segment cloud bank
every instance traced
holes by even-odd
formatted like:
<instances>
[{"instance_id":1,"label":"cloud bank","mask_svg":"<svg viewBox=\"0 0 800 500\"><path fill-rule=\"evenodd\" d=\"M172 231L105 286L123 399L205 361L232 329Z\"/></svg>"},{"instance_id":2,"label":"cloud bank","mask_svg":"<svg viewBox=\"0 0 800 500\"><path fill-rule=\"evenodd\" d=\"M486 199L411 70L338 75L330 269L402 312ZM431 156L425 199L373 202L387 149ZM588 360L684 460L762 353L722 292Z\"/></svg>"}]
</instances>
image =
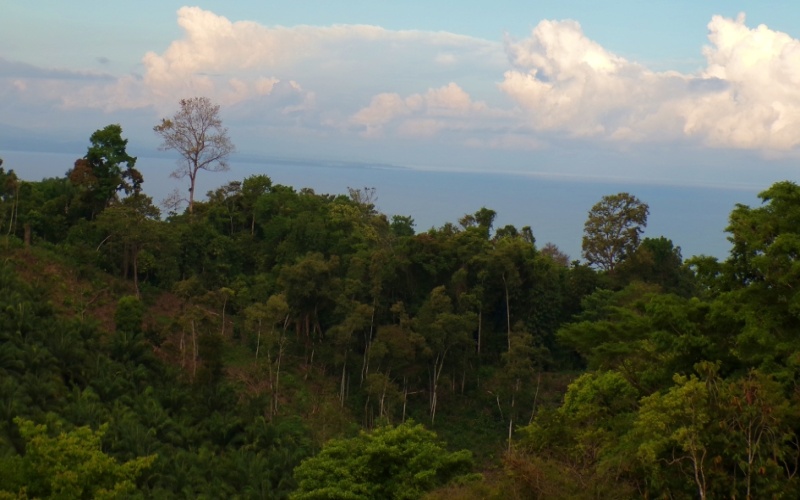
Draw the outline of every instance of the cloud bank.
<instances>
[{"instance_id":1,"label":"cloud bank","mask_svg":"<svg viewBox=\"0 0 800 500\"><path fill-rule=\"evenodd\" d=\"M553 140L601 142L616 145L677 142L715 147L780 152L797 150L800 139L800 40L762 26L748 28L744 14L734 19L714 16L707 26L709 44L701 49L707 65L696 73L659 72L615 54L587 37L577 21L541 21L527 37L494 42L446 32L394 31L367 25L270 27L252 21L236 21L197 7L182 7L177 13L177 22L184 34L160 53L145 52L135 74L115 75L93 71L40 68L0 58L0 98L7 102L4 113L19 112L24 105L70 112L90 109L111 112L138 110L151 116L170 113L179 99L188 95L207 95L230 111L230 125L268 121L276 130L282 126L366 140L385 140L397 137L427 140L445 135L470 148L522 150L544 148Z\"/></svg>"},{"instance_id":2,"label":"cloud bank","mask_svg":"<svg viewBox=\"0 0 800 500\"><path fill-rule=\"evenodd\" d=\"M579 24L573 21L542 21L525 40L506 40L506 51L513 69L506 71L500 87L524 112L529 126L536 131L556 131L575 137L592 137L617 141L660 141L687 138L699 140L710 146L749 149L788 150L800 145L800 94L796 90L800 81L800 42L784 33L773 31L762 25L752 30L746 26L744 14L735 19L714 16L708 25L710 45L702 49L708 66L698 75L654 71L611 53L584 35Z\"/></svg>"},{"instance_id":3,"label":"cloud bank","mask_svg":"<svg viewBox=\"0 0 800 500\"><path fill-rule=\"evenodd\" d=\"M457 130L474 127L477 120L486 121L495 119L503 113L492 110L483 102L474 102L469 94L455 83L451 82L447 85L439 88L432 88L423 94L415 93L404 98L396 93L383 93L373 97L370 104L353 115L351 121L352 125L363 127L363 136L382 136L389 125L394 125L391 132L406 136L430 137L445 129Z\"/></svg>"}]
</instances>

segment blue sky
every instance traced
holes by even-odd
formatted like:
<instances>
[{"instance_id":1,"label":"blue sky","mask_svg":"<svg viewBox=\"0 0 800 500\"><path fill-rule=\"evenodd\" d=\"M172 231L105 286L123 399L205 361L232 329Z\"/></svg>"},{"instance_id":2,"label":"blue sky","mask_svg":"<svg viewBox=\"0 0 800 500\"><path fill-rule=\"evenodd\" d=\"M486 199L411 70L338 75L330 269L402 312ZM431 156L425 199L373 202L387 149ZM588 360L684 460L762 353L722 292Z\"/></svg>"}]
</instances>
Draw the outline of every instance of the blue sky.
<instances>
[{"instance_id":1,"label":"blue sky","mask_svg":"<svg viewBox=\"0 0 800 500\"><path fill-rule=\"evenodd\" d=\"M800 7L797 2L643 1L513 1L503 2L383 1L201 2L194 4L166 1L113 2L44 0L36 2L4 1L0 18L0 149L82 150L93 130L120 122L135 154L148 154L158 146L151 126L175 110L179 98L205 94L221 105L223 118L240 153L255 156L391 164L425 169L535 173L556 178L609 179L677 185L704 185L764 188L776 180L796 178L800 132Z\"/></svg>"}]
</instances>

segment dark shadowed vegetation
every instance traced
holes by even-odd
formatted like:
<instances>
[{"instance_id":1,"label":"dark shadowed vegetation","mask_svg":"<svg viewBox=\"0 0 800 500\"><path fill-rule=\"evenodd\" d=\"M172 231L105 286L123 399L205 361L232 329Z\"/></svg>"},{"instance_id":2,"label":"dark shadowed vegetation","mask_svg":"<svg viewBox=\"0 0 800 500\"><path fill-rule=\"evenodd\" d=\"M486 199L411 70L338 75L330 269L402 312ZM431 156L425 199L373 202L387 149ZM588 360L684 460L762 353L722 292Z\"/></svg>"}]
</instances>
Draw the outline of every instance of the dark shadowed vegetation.
<instances>
[{"instance_id":1,"label":"dark shadowed vegetation","mask_svg":"<svg viewBox=\"0 0 800 500\"><path fill-rule=\"evenodd\" d=\"M410 217L377 212L375 190L364 188L331 195L274 184L267 175L248 177L192 199L189 207L164 214L142 190L147 188L117 124L93 133L87 153L59 178L22 182L9 164L0 169L0 476L0 498L505 498L794 498L800 495L797 476L800 459L800 186L779 182L762 193L761 207L733 206L728 228L732 251L725 261L699 255L686 260L668 236L640 238L648 213L647 204L627 193L607 196L588 212L584 243L585 263L570 260L554 245L535 241L536 228L494 227L496 212L484 206L454 222L418 234Z\"/></svg>"}]
</instances>

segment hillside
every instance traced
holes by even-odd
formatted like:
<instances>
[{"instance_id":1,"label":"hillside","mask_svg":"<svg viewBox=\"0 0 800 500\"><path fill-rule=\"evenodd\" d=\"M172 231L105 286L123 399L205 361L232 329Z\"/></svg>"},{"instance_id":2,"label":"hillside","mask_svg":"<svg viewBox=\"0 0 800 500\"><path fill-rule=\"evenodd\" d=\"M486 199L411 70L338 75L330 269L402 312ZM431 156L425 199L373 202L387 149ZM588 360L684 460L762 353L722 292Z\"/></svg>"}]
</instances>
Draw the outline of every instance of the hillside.
<instances>
[{"instance_id":1,"label":"hillside","mask_svg":"<svg viewBox=\"0 0 800 500\"><path fill-rule=\"evenodd\" d=\"M452 223L418 234L410 217L388 217L375 210L371 189L351 189L347 195L331 195L274 184L268 176L252 176L195 198L192 209L163 213L138 188L144 180L105 157L86 156L65 177L23 183L10 171L0 170L0 470L0 498L105 495L181 498L363 498L429 494L434 498L630 498L642 496L767 496L796 490L798 411L797 271L800 187L781 182L762 193L763 207L735 206L730 219L731 257L723 262L703 256L686 261L668 238L638 238L649 213L646 203L625 192L603 197L588 215L584 262L570 262L554 245L538 245L532 228L494 227L495 211L484 207ZM336 485L313 475L316 469L338 471Z\"/></svg>"}]
</instances>

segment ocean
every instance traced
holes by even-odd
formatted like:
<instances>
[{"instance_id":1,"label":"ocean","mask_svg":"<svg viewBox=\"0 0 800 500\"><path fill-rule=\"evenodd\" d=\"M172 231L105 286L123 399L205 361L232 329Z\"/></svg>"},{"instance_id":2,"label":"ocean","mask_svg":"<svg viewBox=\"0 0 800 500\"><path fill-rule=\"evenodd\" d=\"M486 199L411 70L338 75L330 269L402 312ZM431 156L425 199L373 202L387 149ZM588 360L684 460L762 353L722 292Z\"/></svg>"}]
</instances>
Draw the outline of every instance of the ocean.
<instances>
[{"instance_id":1,"label":"ocean","mask_svg":"<svg viewBox=\"0 0 800 500\"><path fill-rule=\"evenodd\" d=\"M495 228L509 224L531 227L539 247L550 241L573 259L579 259L583 226L590 208L604 195L625 192L631 193L650 206L650 214L645 235L651 237L665 236L681 247L684 258L703 254L725 259L731 247L724 231L731 211L737 203L758 205L757 192L768 187L710 186L694 186L633 182L617 179L593 179L514 173L431 170L384 165L275 159L269 160L235 158L226 173L201 172L198 176L197 193L202 200L207 192L233 180L241 180L251 175L266 174L277 184L292 186L298 190L307 186L318 193L339 194L347 193L347 188L376 188L378 210L386 214L412 216L418 233L449 222L456 223L460 217L484 207L497 211ZM43 153L0 150L4 169L14 169L22 179L33 180L64 175L78 156L64 153ZM174 158L139 156L136 166L144 176L144 191L158 203L176 188L185 191L188 187L188 179L175 180L168 175L176 166Z\"/></svg>"}]
</instances>

